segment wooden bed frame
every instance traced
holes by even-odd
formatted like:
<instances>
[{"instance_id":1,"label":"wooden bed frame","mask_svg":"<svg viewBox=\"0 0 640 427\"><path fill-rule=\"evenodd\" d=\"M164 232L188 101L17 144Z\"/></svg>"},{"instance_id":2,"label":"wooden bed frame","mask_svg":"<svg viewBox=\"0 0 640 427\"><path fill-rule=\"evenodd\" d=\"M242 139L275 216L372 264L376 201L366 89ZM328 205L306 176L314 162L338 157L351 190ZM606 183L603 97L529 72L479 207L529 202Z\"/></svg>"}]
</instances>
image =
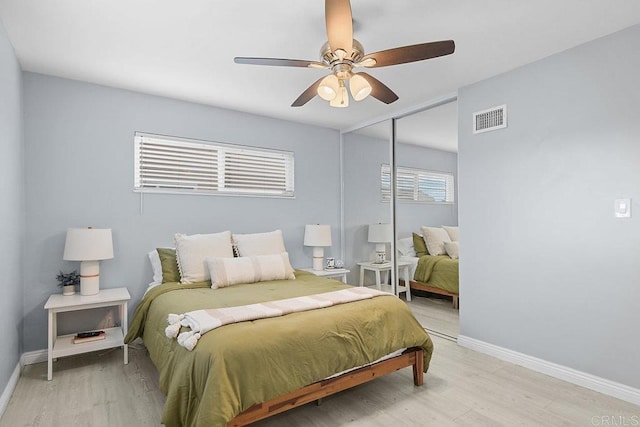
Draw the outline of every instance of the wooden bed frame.
<instances>
[{"instance_id":1,"label":"wooden bed frame","mask_svg":"<svg viewBox=\"0 0 640 427\"><path fill-rule=\"evenodd\" d=\"M441 295L451 296L453 300L453 309L459 309L459 294L452 293L448 291L430 286L421 282L413 281L413 280L409 282L410 284L410 288L418 290L425 291Z\"/></svg>"},{"instance_id":2,"label":"wooden bed frame","mask_svg":"<svg viewBox=\"0 0 640 427\"><path fill-rule=\"evenodd\" d=\"M400 355L348 372L339 376L327 379L314 383L292 392L253 406L238 415L226 425L229 427L244 426L294 408L364 383L406 367L413 366L413 381L416 386L422 386L424 378L423 373L424 366L423 349L414 347L406 350Z\"/></svg>"}]
</instances>

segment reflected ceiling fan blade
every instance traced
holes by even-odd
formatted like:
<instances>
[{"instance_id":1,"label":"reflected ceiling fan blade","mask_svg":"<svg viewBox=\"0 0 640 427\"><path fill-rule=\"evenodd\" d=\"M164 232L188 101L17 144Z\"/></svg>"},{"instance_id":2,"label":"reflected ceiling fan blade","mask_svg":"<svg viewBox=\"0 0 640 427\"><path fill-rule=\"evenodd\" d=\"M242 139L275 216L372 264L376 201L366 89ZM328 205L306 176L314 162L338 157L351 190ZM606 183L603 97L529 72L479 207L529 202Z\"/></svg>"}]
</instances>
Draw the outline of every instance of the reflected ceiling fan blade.
<instances>
[{"instance_id":1,"label":"reflected ceiling fan blade","mask_svg":"<svg viewBox=\"0 0 640 427\"><path fill-rule=\"evenodd\" d=\"M371 86L372 87L371 96L387 104L392 103L399 99L397 95L389 88L384 84L372 76L364 72L355 73L361 76L366 79Z\"/></svg>"},{"instance_id":2,"label":"reflected ceiling fan blade","mask_svg":"<svg viewBox=\"0 0 640 427\"><path fill-rule=\"evenodd\" d=\"M401 64L424 60L451 54L455 51L455 44L453 40L448 40L444 41L432 42L401 47L377 52L364 56L360 62L364 67L373 68ZM363 63L371 58L376 61L367 61L370 63Z\"/></svg>"},{"instance_id":3,"label":"reflected ceiling fan blade","mask_svg":"<svg viewBox=\"0 0 640 427\"><path fill-rule=\"evenodd\" d=\"M317 61L289 59L271 58L242 57L241 57L235 57L233 62L240 64L260 65L275 66L301 67L314 68L329 68L326 64Z\"/></svg>"},{"instance_id":4,"label":"reflected ceiling fan blade","mask_svg":"<svg viewBox=\"0 0 640 427\"><path fill-rule=\"evenodd\" d=\"M351 8L349 0L325 0L325 13L327 37L329 45L334 53L339 56L338 50L344 51L346 56L350 55L352 50L353 36L353 25Z\"/></svg>"},{"instance_id":5,"label":"reflected ceiling fan blade","mask_svg":"<svg viewBox=\"0 0 640 427\"><path fill-rule=\"evenodd\" d=\"M291 107L297 107L302 106L305 104L317 95L317 89L321 82L325 77L323 76L315 82L309 87L292 103Z\"/></svg>"}]
</instances>

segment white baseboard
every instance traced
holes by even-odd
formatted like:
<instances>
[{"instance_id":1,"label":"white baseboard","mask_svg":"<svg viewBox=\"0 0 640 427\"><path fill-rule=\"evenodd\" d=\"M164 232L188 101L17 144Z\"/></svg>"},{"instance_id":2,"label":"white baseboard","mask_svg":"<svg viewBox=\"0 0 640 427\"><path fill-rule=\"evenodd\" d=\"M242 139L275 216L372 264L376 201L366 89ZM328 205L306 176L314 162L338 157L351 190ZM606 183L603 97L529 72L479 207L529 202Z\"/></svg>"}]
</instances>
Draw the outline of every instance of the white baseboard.
<instances>
[{"instance_id":1,"label":"white baseboard","mask_svg":"<svg viewBox=\"0 0 640 427\"><path fill-rule=\"evenodd\" d=\"M640 389L635 388L590 374L511 350L465 336L459 335L457 341L459 345L535 371L617 398L632 403L636 405L640 405Z\"/></svg>"},{"instance_id":2,"label":"white baseboard","mask_svg":"<svg viewBox=\"0 0 640 427\"><path fill-rule=\"evenodd\" d=\"M23 366L37 363L46 362L48 356L48 352L45 348L44 350L39 350L27 352L21 355L20 362L21 366Z\"/></svg>"},{"instance_id":3,"label":"white baseboard","mask_svg":"<svg viewBox=\"0 0 640 427\"><path fill-rule=\"evenodd\" d=\"M11 397L14 391L20 376L21 364L18 362L14 370L11 375L7 384L5 388L0 396L0 417L3 415L9 403Z\"/></svg>"}]
</instances>

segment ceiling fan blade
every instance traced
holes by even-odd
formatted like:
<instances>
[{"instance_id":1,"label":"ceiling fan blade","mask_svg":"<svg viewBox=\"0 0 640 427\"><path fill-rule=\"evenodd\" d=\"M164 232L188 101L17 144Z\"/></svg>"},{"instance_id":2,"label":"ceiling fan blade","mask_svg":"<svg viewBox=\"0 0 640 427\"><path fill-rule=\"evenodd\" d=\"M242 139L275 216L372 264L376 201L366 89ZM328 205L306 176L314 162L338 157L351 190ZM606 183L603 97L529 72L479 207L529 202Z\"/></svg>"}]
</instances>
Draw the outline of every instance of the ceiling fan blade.
<instances>
[{"instance_id":1,"label":"ceiling fan blade","mask_svg":"<svg viewBox=\"0 0 640 427\"><path fill-rule=\"evenodd\" d=\"M326 28L329 46L335 54L339 50L343 50L346 56L350 55L352 50L353 36L353 27L351 7L349 0L325 0L325 10Z\"/></svg>"},{"instance_id":2,"label":"ceiling fan blade","mask_svg":"<svg viewBox=\"0 0 640 427\"><path fill-rule=\"evenodd\" d=\"M317 95L317 89L321 82L325 78L324 76L319 79L310 86L292 103L291 107L297 107L302 106L305 104Z\"/></svg>"},{"instance_id":3,"label":"ceiling fan blade","mask_svg":"<svg viewBox=\"0 0 640 427\"><path fill-rule=\"evenodd\" d=\"M360 62L361 63L371 58L375 60L375 64L371 61L371 65L367 64L362 64L366 67L373 68L401 64L424 60L451 54L455 51L455 44L453 40L442 41L418 44L385 50L377 52L364 56Z\"/></svg>"},{"instance_id":4,"label":"ceiling fan blade","mask_svg":"<svg viewBox=\"0 0 640 427\"><path fill-rule=\"evenodd\" d=\"M322 62L305 60L286 59L274 58L266 58L244 57L235 57L233 62L240 64L260 65L275 66L301 67L314 68L328 68L328 66Z\"/></svg>"},{"instance_id":5,"label":"ceiling fan blade","mask_svg":"<svg viewBox=\"0 0 640 427\"><path fill-rule=\"evenodd\" d=\"M361 76L366 79L371 86L372 87L371 96L387 104L392 103L399 99L397 95L389 88L384 84L372 76L364 72L355 73Z\"/></svg>"}]
</instances>

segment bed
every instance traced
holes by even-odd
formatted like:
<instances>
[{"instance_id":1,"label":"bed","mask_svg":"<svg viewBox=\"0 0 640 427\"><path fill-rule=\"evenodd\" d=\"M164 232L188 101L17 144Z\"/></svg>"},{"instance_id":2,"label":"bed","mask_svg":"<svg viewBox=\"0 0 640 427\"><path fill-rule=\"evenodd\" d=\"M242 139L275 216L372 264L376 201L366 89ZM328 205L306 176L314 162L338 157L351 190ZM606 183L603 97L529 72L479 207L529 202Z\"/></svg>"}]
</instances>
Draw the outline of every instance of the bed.
<instances>
[{"instance_id":1,"label":"bed","mask_svg":"<svg viewBox=\"0 0 640 427\"><path fill-rule=\"evenodd\" d=\"M421 385L430 362L433 346L430 338L401 300L391 294L370 299L283 316L230 324L211 331L202 336L193 350L189 351L165 335L168 314L215 307L232 307L350 288L342 282L319 277L307 272L295 270L296 280L277 280L212 289L210 281L188 284L164 283L149 290L137 307L125 341L128 343L141 336L159 373L159 387L167 397L162 420L166 426L213 426L244 425L409 366L413 366L414 384Z\"/></svg>"},{"instance_id":2,"label":"bed","mask_svg":"<svg viewBox=\"0 0 640 427\"><path fill-rule=\"evenodd\" d=\"M410 281L410 288L413 289L452 297L453 306L456 310L459 306L459 270L458 247L458 232L457 227L445 227L440 228L428 227L420 228L424 236L413 232L411 237L402 238L397 241L399 260L410 263L410 276L414 279ZM446 239L447 243L442 240L438 241L438 237ZM449 247L450 242L455 243ZM445 249L450 250L450 255Z\"/></svg>"},{"instance_id":3,"label":"bed","mask_svg":"<svg viewBox=\"0 0 640 427\"><path fill-rule=\"evenodd\" d=\"M419 290L452 297L453 307L457 309L459 305L459 260L451 258L445 255L436 256L426 255L419 257L401 256L400 261L407 261L411 263L410 269L413 280L410 281L410 288L414 290Z\"/></svg>"}]
</instances>

